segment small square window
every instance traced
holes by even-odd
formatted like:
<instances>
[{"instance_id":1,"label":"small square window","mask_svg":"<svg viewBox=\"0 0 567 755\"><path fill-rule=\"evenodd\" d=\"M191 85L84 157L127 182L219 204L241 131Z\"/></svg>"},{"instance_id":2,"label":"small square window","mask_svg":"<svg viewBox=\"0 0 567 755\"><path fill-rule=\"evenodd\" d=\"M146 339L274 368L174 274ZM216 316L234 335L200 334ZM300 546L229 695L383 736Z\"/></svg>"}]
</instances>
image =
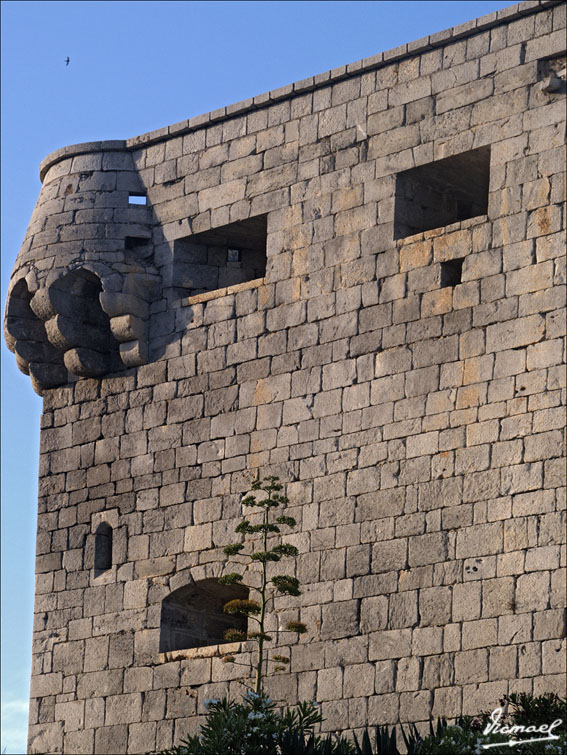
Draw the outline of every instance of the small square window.
<instances>
[{"instance_id":1,"label":"small square window","mask_svg":"<svg viewBox=\"0 0 567 755\"><path fill-rule=\"evenodd\" d=\"M445 226L487 213L490 165L490 147L485 147L433 162L399 173L396 177L396 189L394 223L394 238L403 238L421 232Z\"/></svg>"},{"instance_id":2,"label":"small square window","mask_svg":"<svg viewBox=\"0 0 567 755\"><path fill-rule=\"evenodd\" d=\"M125 250L133 251L145 247L152 241L148 238L143 237L125 236Z\"/></svg>"},{"instance_id":3,"label":"small square window","mask_svg":"<svg viewBox=\"0 0 567 755\"><path fill-rule=\"evenodd\" d=\"M147 205L147 197L145 194L141 194L129 193L129 204L132 205L143 205L143 206Z\"/></svg>"},{"instance_id":4,"label":"small square window","mask_svg":"<svg viewBox=\"0 0 567 755\"><path fill-rule=\"evenodd\" d=\"M440 288L455 286L461 284L462 276L463 259L455 259L440 263L441 265Z\"/></svg>"}]
</instances>

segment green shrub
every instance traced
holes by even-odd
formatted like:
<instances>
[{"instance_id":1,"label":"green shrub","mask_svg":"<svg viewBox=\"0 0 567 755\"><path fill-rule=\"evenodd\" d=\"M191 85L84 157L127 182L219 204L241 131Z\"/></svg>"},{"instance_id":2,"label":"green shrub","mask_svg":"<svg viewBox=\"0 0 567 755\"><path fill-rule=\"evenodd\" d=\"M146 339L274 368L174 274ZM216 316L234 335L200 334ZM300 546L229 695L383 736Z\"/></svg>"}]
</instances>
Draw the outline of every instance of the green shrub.
<instances>
[{"instance_id":1,"label":"green shrub","mask_svg":"<svg viewBox=\"0 0 567 755\"><path fill-rule=\"evenodd\" d=\"M500 721L504 725L534 726L549 725L561 718L562 724L552 730L560 739L518 745L518 750L509 747L510 735L498 733L483 734L492 714L488 711L476 717L462 717L453 725L448 725L445 719L438 719L436 723L430 722L428 736L422 737L414 723L391 728L376 726L371 735L367 729L359 740L356 736L351 740L340 735L328 735L324 738L315 734L315 727L323 720L315 702L302 702L295 708L279 712L275 704L263 693L248 692L241 703L224 700L210 701L206 720L198 736L191 737L159 755L279 755L401 755L398 745L403 740L403 751L410 755L479 755L483 753L501 755L511 749L525 755L564 755L567 751L567 701L551 694L535 697L523 694L506 696L500 701L504 712ZM542 736L538 734L519 735L520 739ZM482 746L498 743L502 746L486 749Z\"/></svg>"},{"instance_id":2,"label":"green shrub","mask_svg":"<svg viewBox=\"0 0 567 755\"><path fill-rule=\"evenodd\" d=\"M552 733L560 739L522 743L514 746L524 755L564 755L567 751L567 701L552 693L536 696L521 694L505 695L501 701L502 713L499 723L503 726L518 726L538 728L543 725L548 726L561 719L561 725L554 728ZM480 755L480 753L502 753L511 749L509 742L513 738L522 740L543 738L544 734L535 732L510 734L499 731L484 733L491 720L492 712L483 712L479 716L460 718L455 725L447 726L417 743L416 755ZM498 744L502 743L501 747L495 746L487 748L482 746Z\"/></svg>"},{"instance_id":3,"label":"green shrub","mask_svg":"<svg viewBox=\"0 0 567 755\"><path fill-rule=\"evenodd\" d=\"M303 702L293 709L287 709L281 714L275 704L263 693L248 692L240 704L226 699L209 701L206 721L203 725L198 736L189 737L173 748L162 752L161 755L355 755L354 746L344 738L335 739L330 735L323 739L314 733L315 726L323 720L321 714L314 702Z\"/></svg>"}]
</instances>

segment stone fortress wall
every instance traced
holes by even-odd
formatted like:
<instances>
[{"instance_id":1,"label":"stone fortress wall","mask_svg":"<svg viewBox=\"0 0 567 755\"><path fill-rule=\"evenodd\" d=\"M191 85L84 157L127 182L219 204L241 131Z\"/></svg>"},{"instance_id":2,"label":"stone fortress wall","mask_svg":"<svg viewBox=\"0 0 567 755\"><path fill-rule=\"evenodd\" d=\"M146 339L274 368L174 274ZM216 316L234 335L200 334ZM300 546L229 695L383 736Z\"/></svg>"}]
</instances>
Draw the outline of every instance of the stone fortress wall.
<instances>
[{"instance_id":1,"label":"stone fortress wall","mask_svg":"<svg viewBox=\"0 0 567 755\"><path fill-rule=\"evenodd\" d=\"M238 669L222 663L223 594L217 584L250 481L274 473L285 483L298 531L284 538L301 551L292 568L304 587L301 598L280 598L280 620L300 619L311 627L307 636L282 635L278 652L290 656L290 671L267 679L267 690L277 700L318 699L330 730L471 714L495 705L506 692L562 691L565 575L562 433L564 422L564 256L565 3L528 2L226 108L130 140L77 145L52 153L40 167L43 186L13 274L4 323L7 342L43 399L30 733L30 749L50 753L144 753L167 746L197 726L207 698L242 692Z\"/></svg>"}]
</instances>

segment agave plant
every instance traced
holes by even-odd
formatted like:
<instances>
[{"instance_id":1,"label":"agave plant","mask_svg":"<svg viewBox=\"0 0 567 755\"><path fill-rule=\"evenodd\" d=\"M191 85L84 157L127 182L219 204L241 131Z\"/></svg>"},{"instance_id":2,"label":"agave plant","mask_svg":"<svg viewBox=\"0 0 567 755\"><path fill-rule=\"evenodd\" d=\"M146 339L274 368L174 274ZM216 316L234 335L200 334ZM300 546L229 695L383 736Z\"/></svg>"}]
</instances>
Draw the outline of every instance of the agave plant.
<instances>
[{"instance_id":1,"label":"agave plant","mask_svg":"<svg viewBox=\"0 0 567 755\"><path fill-rule=\"evenodd\" d=\"M295 557L298 553L297 548L287 543L281 543L268 547L268 537L281 534L281 526L292 528L296 526L296 521L292 517L284 515L273 517L272 513L277 507L284 506L289 502L287 497L280 492L283 487L276 476L269 476L252 484L252 492L242 500L242 506L259 508L262 512L261 521L253 525L246 517L237 525L235 532L243 536L260 535L259 542L249 555L244 553L245 545L242 541L225 547L224 551L227 556L245 555L251 563L260 565L260 587L245 584L243 574L234 571L227 573L219 579L219 583L227 585L240 584L255 592L255 599L237 599L229 602L223 607L226 613L244 615L257 626L252 630L229 629L224 635L227 642L250 640L257 642L257 650L255 666L255 692L260 695L267 661L265 654L265 643L272 641L272 635L266 632L266 620L269 605L277 594L297 596L301 594L297 578L287 574L281 574L268 578L268 563L278 562L284 557ZM285 631L301 634L307 631L306 625L298 621L290 621L285 627ZM284 670L289 662L288 658L282 655L275 655L271 660L275 662L274 672ZM224 661L231 663L238 663L233 655L226 655ZM256 498L255 492L265 493L264 497Z\"/></svg>"}]
</instances>

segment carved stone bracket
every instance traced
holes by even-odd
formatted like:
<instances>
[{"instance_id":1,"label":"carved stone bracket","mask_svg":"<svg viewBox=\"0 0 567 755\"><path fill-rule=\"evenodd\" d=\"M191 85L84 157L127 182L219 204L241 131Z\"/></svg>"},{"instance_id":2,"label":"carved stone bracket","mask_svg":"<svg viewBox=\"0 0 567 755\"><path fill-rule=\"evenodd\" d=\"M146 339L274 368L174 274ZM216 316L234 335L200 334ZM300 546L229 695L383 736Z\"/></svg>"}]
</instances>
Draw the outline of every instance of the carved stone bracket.
<instances>
[{"instance_id":1,"label":"carved stone bracket","mask_svg":"<svg viewBox=\"0 0 567 755\"><path fill-rule=\"evenodd\" d=\"M9 348L16 353L19 368L31 377L37 391L68 383L69 374L79 377L100 377L112 372L146 363L148 352L148 336L149 298L159 286L157 276L137 271L123 275L119 280L142 295L120 291L105 290L105 282L116 285L116 275L101 276L87 267L77 267L69 272L64 271L48 285L30 291L26 277L19 278L9 294L5 322L5 337Z\"/></svg>"}]
</instances>

